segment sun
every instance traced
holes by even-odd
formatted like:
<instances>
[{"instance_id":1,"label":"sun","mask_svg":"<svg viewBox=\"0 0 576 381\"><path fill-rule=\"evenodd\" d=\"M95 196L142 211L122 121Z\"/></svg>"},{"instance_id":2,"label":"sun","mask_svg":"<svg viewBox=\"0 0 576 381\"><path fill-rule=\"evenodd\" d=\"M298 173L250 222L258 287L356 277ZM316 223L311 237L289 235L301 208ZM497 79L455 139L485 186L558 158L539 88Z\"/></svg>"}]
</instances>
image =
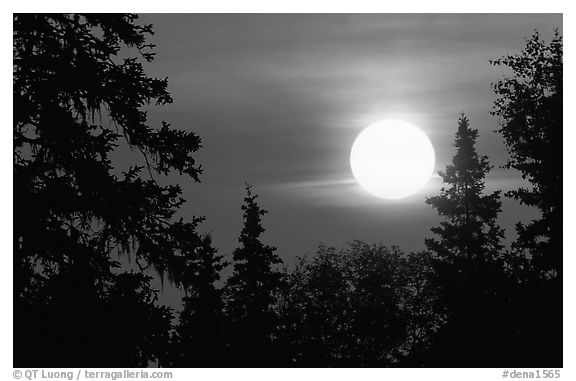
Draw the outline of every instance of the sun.
<instances>
[{"instance_id":1,"label":"sun","mask_svg":"<svg viewBox=\"0 0 576 381\"><path fill-rule=\"evenodd\" d=\"M433 173L435 162L435 156L434 149L428 137L418 127L404 121L391 119L381 121L373 124L364 129L356 138L351 149L350 162L352 172L357 181L365 190L374 195L386 199L400 199L412 195L422 188L428 181Z\"/></svg>"}]
</instances>

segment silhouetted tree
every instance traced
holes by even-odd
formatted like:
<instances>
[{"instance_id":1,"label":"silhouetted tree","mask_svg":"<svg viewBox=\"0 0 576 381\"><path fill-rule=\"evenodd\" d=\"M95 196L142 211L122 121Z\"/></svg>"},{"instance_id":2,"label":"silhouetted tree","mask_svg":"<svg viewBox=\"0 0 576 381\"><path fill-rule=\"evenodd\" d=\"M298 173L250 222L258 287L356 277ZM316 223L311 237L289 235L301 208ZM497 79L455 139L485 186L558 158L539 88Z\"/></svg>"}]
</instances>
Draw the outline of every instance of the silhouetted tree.
<instances>
[{"instance_id":1,"label":"silhouetted tree","mask_svg":"<svg viewBox=\"0 0 576 381\"><path fill-rule=\"evenodd\" d=\"M247 366L256 367L273 365L273 345L277 316L274 310L275 296L282 284L282 273L274 268L283 262L275 252L276 248L262 243L259 236L265 231L260 218L267 213L256 203L257 196L252 193L250 185L246 185L247 194L242 205L244 225L239 238L240 245L233 253L234 272L226 283L226 311L229 324L227 335L230 342L229 349L229 365L242 367Z\"/></svg>"},{"instance_id":2,"label":"silhouetted tree","mask_svg":"<svg viewBox=\"0 0 576 381\"><path fill-rule=\"evenodd\" d=\"M95 342L100 344L102 353L98 354L102 364L109 364L114 367L147 367L151 365L164 365L169 363L170 334L172 314L171 309L165 306L156 306L157 292L149 285L152 278L141 273L129 273L125 272L114 276L110 286L100 307L105 314L104 318L96 320L95 327L85 329L95 329L95 333L100 334ZM94 311L99 316L102 312Z\"/></svg>"},{"instance_id":3,"label":"silhouetted tree","mask_svg":"<svg viewBox=\"0 0 576 381\"><path fill-rule=\"evenodd\" d=\"M158 129L147 125L147 113L143 108L152 102L160 105L172 102L165 79L147 78L138 57L120 58L121 48L129 55L134 52L146 61L153 60L153 45L145 43L147 35L152 33L151 25L135 25L136 16L128 14L16 14L13 19L14 181L14 308L15 366L57 366L63 364L78 366L111 366L107 352L114 352L117 340L99 341L101 346L92 344L95 333L115 324L128 324L132 327L142 327L139 340L130 341L132 355L122 366L141 364L162 356L163 346L147 344L165 335L170 318L166 310L154 307L146 278L129 278L116 276L111 269L117 265L111 258L119 252L130 253L143 268L150 265L178 282L182 280L183 258L179 253L178 232L186 225L192 231L202 219L195 218L190 222L173 220L174 214L183 201L179 186L161 186L154 177L176 171L197 180L200 170L192 155L200 146L200 138L193 133L174 129L164 122ZM142 155L143 166L132 166L120 175L112 160L112 153L122 143ZM131 322L95 311L115 308L118 315L126 312L117 298L136 305L141 314L131 314ZM154 329L146 325L153 322L157 325Z\"/></svg>"},{"instance_id":4,"label":"silhouetted tree","mask_svg":"<svg viewBox=\"0 0 576 381\"><path fill-rule=\"evenodd\" d=\"M541 216L527 224L519 222L516 227L519 236L512 246L517 257L513 259L520 288L516 296L515 315L522 336L517 351L525 366L562 366L562 247L563 147L563 47L562 36L556 30L552 41L547 45L535 31L519 55L510 55L491 62L495 65L511 69L512 74L494 84L494 90L499 97L495 103L493 114L500 116L501 128L497 131L503 136L510 156L505 168L518 170L531 185L508 192L507 195L530 207L538 208Z\"/></svg>"},{"instance_id":5,"label":"silhouetted tree","mask_svg":"<svg viewBox=\"0 0 576 381\"><path fill-rule=\"evenodd\" d=\"M356 240L350 246L344 269L349 289L351 313L343 315L344 319L348 318L351 332L353 333L346 346L346 356L351 359L351 363L362 367L385 366L392 366L398 363L401 355L398 351L400 344L406 340L407 332L407 321L402 304L402 293L403 287L402 278L403 268L402 253L396 246L389 249L381 245L370 245Z\"/></svg>"},{"instance_id":6,"label":"silhouetted tree","mask_svg":"<svg viewBox=\"0 0 576 381\"><path fill-rule=\"evenodd\" d=\"M439 196L427 198L426 202L435 208L444 219L439 226L431 229L437 237L425 241L428 248L436 257L434 265L436 282L440 295L440 302L443 309L445 322L439 334L432 352L434 365L455 366L496 366L500 361L496 338L503 339L501 332L505 327L505 318L500 314L505 279L501 257L503 232L496 220L501 209L500 190L484 195L485 177L490 169L488 158L477 153L475 147L478 131L470 128L468 120L463 114L459 119L455 142L456 152L451 165L447 166L445 172L438 172L447 186L442 188Z\"/></svg>"},{"instance_id":7,"label":"silhouetted tree","mask_svg":"<svg viewBox=\"0 0 576 381\"><path fill-rule=\"evenodd\" d=\"M401 365L413 367L426 365L433 366L425 363L433 346L433 339L442 326L444 315L439 304L439 292L434 281L434 259L430 252L423 251L410 254L402 258L400 285L402 289L401 298L401 305L406 323L407 335L399 350L401 354Z\"/></svg>"},{"instance_id":8,"label":"silhouetted tree","mask_svg":"<svg viewBox=\"0 0 576 381\"><path fill-rule=\"evenodd\" d=\"M183 299L184 308L180 314L179 321L174 338L173 358L172 365L178 367L214 367L225 365L223 360L225 339L223 335L224 323L222 294L215 284L220 278L220 272L226 265L222 258L213 247L211 237L207 235L201 238L200 246L196 242L190 242L189 246L193 251L186 254L185 270L183 280L185 285L186 295ZM198 238L192 231L191 237L194 241Z\"/></svg>"},{"instance_id":9,"label":"silhouetted tree","mask_svg":"<svg viewBox=\"0 0 576 381\"><path fill-rule=\"evenodd\" d=\"M321 245L313 258L300 258L294 270L288 274L287 280L288 286L284 289L279 303L281 316L280 335L288 362L295 366L314 367L341 366L348 363L345 344L349 342L350 326L349 321L345 315L349 302L350 297L343 266L345 266L344 254L335 248Z\"/></svg>"},{"instance_id":10,"label":"silhouetted tree","mask_svg":"<svg viewBox=\"0 0 576 381\"><path fill-rule=\"evenodd\" d=\"M497 82L494 86L495 92L499 97L495 104L494 114L500 117L502 123L499 132L503 135L510 157L505 167L518 170L531 184L531 188L519 188L506 194L526 205L538 208L542 214L541 218L526 225L521 223L517 225L519 237L516 243L516 247L528 250L532 257L532 262L542 278L560 277L562 270L562 176L563 84L563 57L562 38L556 30L550 45L545 44L536 31L528 41L520 55L506 57L491 62L495 65L512 68L512 76Z\"/></svg>"},{"instance_id":11,"label":"silhouetted tree","mask_svg":"<svg viewBox=\"0 0 576 381\"><path fill-rule=\"evenodd\" d=\"M312 259L302 258L294 270L288 276L288 286L284 291L280 302L281 320L280 336L291 365L311 367L342 366L392 366L401 364L406 354L404 344L407 339L409 317L407 313L404 282L406 278L405 259L397 248L389 249L381 245L371 245L356 240L343 250L321 245Z\"/></svg>"}]
</instances>

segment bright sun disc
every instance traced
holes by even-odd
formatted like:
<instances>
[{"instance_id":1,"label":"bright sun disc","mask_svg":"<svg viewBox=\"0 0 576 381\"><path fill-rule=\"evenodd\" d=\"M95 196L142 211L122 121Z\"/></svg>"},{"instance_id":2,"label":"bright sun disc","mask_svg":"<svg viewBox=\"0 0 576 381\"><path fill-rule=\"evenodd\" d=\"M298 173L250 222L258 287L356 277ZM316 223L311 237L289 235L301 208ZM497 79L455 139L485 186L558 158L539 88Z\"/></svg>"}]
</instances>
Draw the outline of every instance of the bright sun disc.
<instances>
[{"instance_id":1,"label":"bright sun disc","mask_svg":"<svg viewBox=\"0 0 576 381\"><path fill-rule=\"evenodd\" d=\"M406 197L416 192L426 184L433 173L435 162L435 155L433 147L427 136L417 127L409 123L398 120L384 120L371 125L364 129L358 136L353 144L350 156L350 163L353 175L361 186L370 193L376 196L387 199L398 199Z\"/></svg>"}]
</instances>

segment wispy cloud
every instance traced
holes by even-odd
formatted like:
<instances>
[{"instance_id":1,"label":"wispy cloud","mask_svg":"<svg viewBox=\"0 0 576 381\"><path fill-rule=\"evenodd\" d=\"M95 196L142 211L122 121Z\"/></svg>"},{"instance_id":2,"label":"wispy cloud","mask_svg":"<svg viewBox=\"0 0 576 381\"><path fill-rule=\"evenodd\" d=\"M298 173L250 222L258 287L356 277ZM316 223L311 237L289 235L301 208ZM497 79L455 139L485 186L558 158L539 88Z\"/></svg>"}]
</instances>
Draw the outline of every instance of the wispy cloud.
<instances>
[{"instance_id":1,"label":"wispy cloud","mask_svg":"<svg viewBox=\"0 0 576 381\"><path fill-rule=\"evenodd\" d=\"M297 181L280 182L265 184L261 187L264 192L272 192L279 197L304 199L319 204L337 207L346 207L384 204L391 205L420 205L426 197L438 195L442 187L449 187L436 172L424 187L414 194L402 199L392 200L381 199L365 191L351 175L335 175ZM502 169L489 174L485 182L485 193L490 193L499 190L504 192L528 185L522 178Z\"/></svg>"},{"instance_id":2,"label":"wispy cloud","mask_svg":"<svg viewBox=\"0 0 576 381\"><path fill-rule=\"evenodd\" d=\"M414 245L414 236L424 236L437 215L424 201L425 197L437 194L442 186L441 178L434 176L420 192L403 200L389 201L370 195L357 184L349 170L349 153L355 137L367 125L385 118L403 119L420 127L430 137L436 152L436 170L442 170L454 155L454 137L459 112L466 112L473 128L479 129L478 152L489 156L491 164L502 165L508 158L500 136L492 132L499 126L489 112L495 96L489 84L503 75L487 61L520 51L525 38L538 28L547 39L555 26L562 27L562 14L481 15L444 14L304 15L196 14L192 15L143 15L143 21L154 23L158 58L148 66L152 75L169 76L169 86L175 101L172 105L150 113L151 117L171 121L175 127L193 129L202 137L204 146L197 156L206 170L203 178L203 193L197 202L220 235L232 237L229 246L234 247L238 220L237 205L242 199L242 184L247 181L255 185L269 214L270 236L277 230L277 246L286 249L315 243L321 238L326 240L357 237L375 239L389 238L400 244ZM496 168L487 176L486 191L515 189L524 183L515 174ZM510 224L525 215L523 210L510 209ZM195 186L183 188L186 195L194 195Z\"/></svg>"}]
</instances>

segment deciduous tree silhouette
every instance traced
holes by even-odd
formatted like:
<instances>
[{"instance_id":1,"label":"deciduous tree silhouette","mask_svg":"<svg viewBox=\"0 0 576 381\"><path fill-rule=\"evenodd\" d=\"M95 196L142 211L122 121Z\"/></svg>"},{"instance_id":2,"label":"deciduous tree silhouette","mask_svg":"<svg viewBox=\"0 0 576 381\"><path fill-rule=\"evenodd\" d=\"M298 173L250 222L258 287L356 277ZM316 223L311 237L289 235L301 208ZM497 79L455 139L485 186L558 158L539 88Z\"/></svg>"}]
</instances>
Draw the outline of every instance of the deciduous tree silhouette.
<instances>
[{"instance_id":1,"label":"deciduous tree silhouette","mask_svg":"<svg viewBox=\"0 0 576 381\"><path fill-rule=\"evenodd\" d=\"M484 195L485 177L490 169L488 158L477 153L475 147L478 131L470 128L468 120L463 114L459 119L455 142L456 154L444 172L438 172L447 186L442 188L439 196L427 198L426 202L435 208L445 220L437 227L431 228L437 238L426 239L426 245L435 256L435 276L445 317L445 323L431 352L433 366L497 366L505 363L498 353L497 339L505 329L506 318L501 314L505 279L502 263L500 257L503 248L501 241L504 235L496 220L501 209L500 191Z\"/></svg>"},{"instance_id":2,"label":"deciduous tree silhouette","mask_svg":"<svg viewBox=\"0 0 576 381\"><path fill-rule=\"evenodd\" d=\"M246 185L247 194L242 205L244 225L239 238L240 245L233 253L234 272L226 283L226 311L229 324L227 335L229 342L229 366L251 367L272 366L274 358L274 341L277 322L277 316L274 310L276 294L282 285L282 273L275 268L283 262L275 252L276 248L262 243L260 237L265 230L260 219L267 212L256 203L257 196L252 193L251 186Z\"/></svg>"},{"instance_id":3,"label":"deciduous tree silhouette","mask_svg":"<svg viewBox=\"0 0 576 381\"><path fill-rule=\"evenodd\" d=\"M402 253L396 246L389 249L381 245L369 245L360 241L356 241L351 244L347 254L344 269L349 291L350 310L342 318L351 320L347 323L350 327L352 335L348 340L346 347L346 357L350 358L352 364L363 367L378 366L393 366L398 364L401 355L398 351L399 346L407 338L407 320L402 307L403 273Z\"/></svg>"},{"instance_id":4,"label":"deciduous tree silhouette","mask_svg":"<svg viewBox=\"0 0 576 381\"><path fill-rule=\"evenodd\" d=\"M309 367L344 366L350 363L346 349L346 345L351 338L350 322L345 313L348 308L350 299L348 286L346 283L344 253L335 248L321 245L313 258L309 259L305 257L300 259L296 267L287 277L288 286L283 291L280 301L281 320L280 337L289 365Z\"/></svg>"},{"instance_id":5,"label":"deciduous tree silhouette","mask_svg":"<svg viewBox=\"0 0 576 381\"><path fill-rule=\"evenodd\" d=\"M561 35L556 30L552 41L547 45L535 31L519 55L510 55L492 62L492 64L510 69L512 74L494 84L494 89L498 97L492 113L500 117L501 127L498 131L504 138L510 156L505 168L519 170L523 178L530 182L530 186L510 191L507 195L528 206L537 208L542 216L527 224L517 223L518 238L513 246L519 256L516 261L528 258L528 266L517 267L516 271L521 285L521 292L517 295L516 314L522 334L519 350L527 366L562 366L562 228L563 118L563 44Z\"/></svg>"},{"instance_id":6,"label":"deciduous tree silhouette","mask_svg":"<svg viewBox=\"0 0 576 381\"><path fill-rule=\"evenodd\" d=\"M120 360L110 364L107 353L114 352L118 344L110 335L104 334L108 341L97 340L96 332L114 331L116 324L129 324L126 333L135 327L142 327L138 340L129 343L132 356L121 366L144 365L148 361L162 356L163 346L149 343L167 334L170 317L166 310L154 307L149 291L148 278L120 277L111 270L117 265L111 257L120 251L130 253L141 266L152 266L162 273L167 271L174 281L182 281L183 258L179 253L178 232L183 225L193 228L202 220L195 218L190 222L174 221L174 214L183 201L179 186L161 186L152 175L160 176L175 171L198 180L200 170L192 155L200 146L200 138L195 133L174 129L164 122L157 129L148 125L144 107L150 103L161 105L173 101L166 89L167 80L147 77L138 58L120 58L120 51L133 52L146 61L153 60L152 45L146 42L147 35L153 33L150 25L136 25L137 16L124 14L19 14L14 16L13 127L14 166L14 308L15 366L120 366ZM121 142L143 155L144 166L133 166L119 177L110 155ZM133 304L141 314L131 314L130 322L115 316L125 313L118 298ZM100 345L89 344L95 338Z\"/></svg>"},{"instance_id":7,"label":"deciduous tree silhouette","mask_svg":"<svg viewBox=\"0 0 576 381\"><path fill-rule=\"evenodd\" d=\"M414 365L418 360L419 352L426 349L426 336L437 320L432 313L431 299L424 292L428 268L417 254L406 256L397 248L388 248L380 244L368 244L355 240L346 248L338 249L321 245L313 258L301 258L295 270L288 275L288 286L284 291L280 302L281 320L280 338L286 347L287 364L294 366L317 367L372 367Z\"/></svg>"},{"instance_id":8,"label":"deciduous tree silhouette","mask_svg":"<svg viewBox=\"0 0 576 381\"><path fill-rule=\"evenodd\" d=\"M401 275L399 282L401 289L401 304L406 325L407 335L399 350L401 356L400 365L412 367L429 366L434 366L427 362L430 351L434 350L433 345L435 336L442 326L444 315L439 302L440 293L435 282L434 259L426 250L402 256Z\"/></svg>"}]
</instances>

